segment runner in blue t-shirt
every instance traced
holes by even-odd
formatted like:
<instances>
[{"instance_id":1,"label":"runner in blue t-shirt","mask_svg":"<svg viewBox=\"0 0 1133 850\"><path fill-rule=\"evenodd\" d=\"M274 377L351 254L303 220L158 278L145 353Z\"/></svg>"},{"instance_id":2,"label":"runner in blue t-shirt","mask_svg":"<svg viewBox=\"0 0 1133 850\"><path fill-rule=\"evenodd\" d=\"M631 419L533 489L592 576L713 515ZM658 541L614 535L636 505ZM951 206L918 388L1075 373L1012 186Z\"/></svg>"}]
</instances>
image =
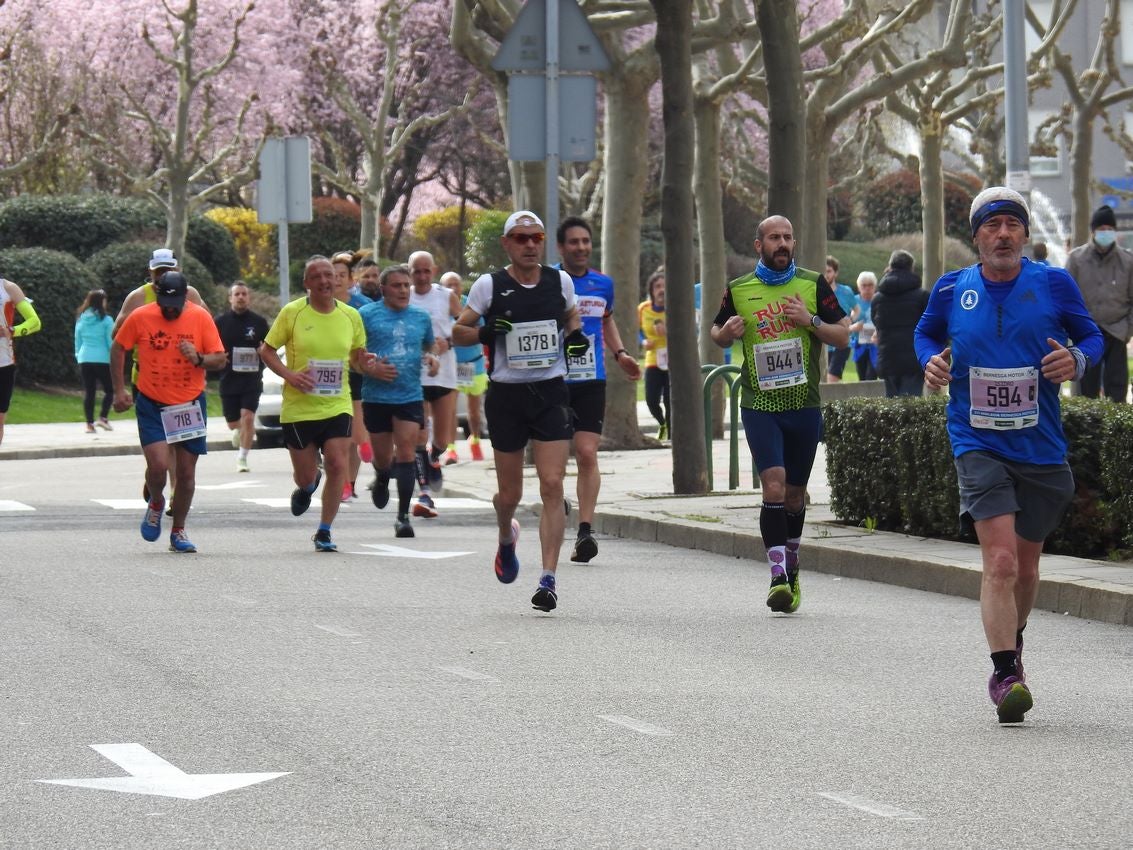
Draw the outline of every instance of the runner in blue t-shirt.
<instances>
[{"instance_id":1,"label":"runner in blue t-shirt","mask_svg":"<svg viewBox=\"0 0 1133 850\"><path fill-rule=\"evenodd\" d=\"M1066 459L1067 445L1061 427L1059 393L1062 382L1079 378L1102 353L1102 336L1086 309L1074 280L1065 271L1036 264L1021 257L1029 235L1029 208L1021 194L1003 187L990 187L975 197L969 217L980 263L945 275L935 284L913 340L929 387L949 390L947 425L959 480L961 520L973 522L982 553L981 615L994 669L987 687L1001 723L1021 722L1033 703L1022 665L1023 632L1039 588L1039 560L1045 538L1057 527L1074 491L1073 475Z\"/></svg>"},{"instance_id":2,"label":"runner in blue t-shirt","mask_svg":"<svg viewBox=\"0 0 1133 850\"><path fill-rule=\"evenodd\" d=\"M421 378L422 360L428 364L430 374L436 374L439 363L435 355L431 316L425 311L409 304L411 283L408 266L385 267L379 278L383 300L364 305L359 311L366 334L366 349L377 357L377 363L364 377L362 388L362 412L370 438L377 479L372 490L372 501L379 510L388 504L390 478L397 478L398 512L395 528L395 537L414 537L409 518L409 507L416 480L415 452L418 434L425 422Z\"/></svg>"},{"instance_id":3,"label":"runner in blue t-shirt","mask_svg":"<svg viewBox=\"0 0 1133 850\"><path fill-rule=\"evenodd\" d=\"M584 333L590 340L589 352L578 358L568 358L567 386L574 415L573 445L577 468L578 533L571 555L571 561L586 563L597 555L598 549L591 527L601 483L597 459L597 452L604 422L606 377L604 352L608 346L621 370L631 380L637 381L641 374L640 366L625 348L613 317L614 283L608 276L589 268L592 246L591 228L584 219L573 216L563 219L557 230L558 249L563 262L558 266L570 274L575 287L576 302Z\"/></svg>"}]
</instances>

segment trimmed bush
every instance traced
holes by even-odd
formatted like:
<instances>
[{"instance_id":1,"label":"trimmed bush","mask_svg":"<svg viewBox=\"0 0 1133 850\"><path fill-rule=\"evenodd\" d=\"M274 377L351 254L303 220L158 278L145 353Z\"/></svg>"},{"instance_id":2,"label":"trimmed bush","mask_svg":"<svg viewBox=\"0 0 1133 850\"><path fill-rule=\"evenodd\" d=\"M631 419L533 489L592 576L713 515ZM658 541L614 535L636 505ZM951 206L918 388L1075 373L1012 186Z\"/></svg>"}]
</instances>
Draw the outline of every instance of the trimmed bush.
<instances>
[{"instance_id":1,"label":"trimmed bush","mask_svg":"<svg viewBox=\"0 0 1133 850\"><path fill-rule=\"evenodd\" d=\"M18 284L32 302L42 322L42 329L34 335L16 340L17 378L20 384L76 385L79 381L79 370L74 358L74 334L75 312L89 291L99 286L98 280L80 261L67 253L36 248L12 248L0 251L0 275Z\"/></svg>"},{"instance_id":2,"label":"trimmed bush","mask_svg":"<svg viewBox=\"0 0 1133 850\"><path fill-rule=\"evenodd\" d=\"M151 239L158 245L164 245L166 223L164 215L152 201L106 195L72 196L35 196L25 195L0 203L0 243L6 247L32 248L37 247L69 253L83 261L108 244L127 239Z\"/></svg>"},{"instance_id":3,"label":"trimmed bush","mask_svg":"<svg viewBox=\"0 0 1133 850\"><path fill-rule=\"evenodd\" d=\"M207 269L212 281L219 285L227 286L240 277L240 264L233 237L223 225L205 216L192 216L189 221L186 239L186 253L199 262Z\"/></svg>"},{"instance_id":4,"label":"trimmed bush","mask_svg":"<svg viewBox=\"0 0 1133 850\"><path fill-rule=\"evenodd\" d=\"M414 236L434 255L435 263L443 270L458 270L461 266L460 258L461 238L460 215L461 209L459 205L454 205L432 212L424 213L417 217L413 225ZM469 230L483 213L483 209L476 207L465 207L465 233Z\"/></svg>"},{"instance_id":5,"label":"trimmed bush","mask_svg":"<svg viewBox=\"0 0 1133 850\"><path fill-rule=\"evenodd\" d=\"M356 249L359 243L361 228L361 207L350 200L332 197L318 197L313 199L313 222L306 224L293 224L288 226L288 243L290 259L304 261L314 253L329 256L338 251ZM278 256L278 228L271 227L272 256Z\"/></svg>"},{"instance_id":6,"label":"trimmed bush","mask_svg":"<svg viewBox=\"0 0 1133 850\"><path fill-rule=\"evenodd\" d=\"M231 208L215 208L205 213L205 217L225 227L232 238L239 264L239 276L246 281L253 279L277 278L277 256L273 253L272 242L272 226L260 223L254 209L233 207Z\"/></svg>"},{"instance_id":7,"label":"trimmed bush","mask_svg":"<svg viewBox=\"0 0 1133 850\"><path fill-rule=\"evenodd\" d=\"M869 185L862 195L867 219L866 226L879 236L921 231L923 202L919 174L903 169L889 173ZM969 178L946 176L944 184L945 224L946 235L962 239L970 237L971 233L968 218L971 202L975 193L969 189Z\"/></svg>"},{"instance_id":8,"label":"trimmed bush","mask_svg":"<svg viewBox=\"0 0 1133 850\"><path fill-rule=\"evenodd\" d=\"M500 243L503 227L510 213L506 211L496 210L485 210L467 232L465 252L466 265L470 276L475 277L507 265L508 258Z\"/></svg>"},{"instance_id":9,"label":"trimmed bush","mask_svg":"<svg viewBox=\"0 0 1133 850\"><path fill-rule=\"evenodd\" d=\"M131 291L149 280L148 263L152 253L151 242L124 242L110 245L90 258L86 266L96 278L99 286L107 292L108 304L115 314L125 298ZM210 310L216 312L223 309L226 303L226 296L224 288L216 286L208 270L190 254L181 258L181 267L190 284L197 288Z\"/></svg>"},{"instance_id":10,"label":"trimmed bush","mask_svg":"<svg viewBox=\"0 0 1133 850\"><path fill-rule=\"evenodd\" d=\"M846 523L934 538L960 539L958 516L959 504L956 474L945 424L945 397L889 399L851 398L824 406L826 454L834 515ZM1133 484L1126 475L1133 466L1133 409L1092 399L1073 398L1062 401L1062 423L1069 443L1068 460L1075 477L1076 493L1069 511L1047 541L1046 552L1104 559L1133 543Z\"/></svg>"}]
</instances>

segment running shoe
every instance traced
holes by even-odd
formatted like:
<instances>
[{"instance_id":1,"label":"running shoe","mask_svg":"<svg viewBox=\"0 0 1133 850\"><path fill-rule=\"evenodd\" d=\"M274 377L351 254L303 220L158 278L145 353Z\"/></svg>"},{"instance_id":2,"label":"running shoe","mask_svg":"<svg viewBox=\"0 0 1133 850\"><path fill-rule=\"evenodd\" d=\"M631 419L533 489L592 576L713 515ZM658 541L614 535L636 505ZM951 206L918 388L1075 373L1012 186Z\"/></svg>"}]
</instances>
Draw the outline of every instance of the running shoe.
<instances>
[{"instance_id":1,"label":"running shoe","mask_svg":"<svg viewBox=\"0 0 1133 850\"><path fill-rule=\"evenodd\" d=\"M797 566L793 568L787 567L788 582L792 595L791 603L787 609L787 613L792 613L796 611L801 603L801 587L799 577L799 570Z\"/></svg>"},{"instance_id":2,"label":"running shoe","mask_svg":"<svg viewBox=\"0 0 1133 850\"><path fill-rule=\"evenodd\" d=\"M395 538L415 538L415 533L408 517L404 516L397 519L395 523Z\"/></svg>"},{"instance_id":3,"label":"running shoe","mask_svg":"<svg viewBox=\"0 0 1133 850\"><path fill-rule=\"evenodd\" d=\"M587 563L597 555L598 551L598 546L596 541L591 534L579 535L574 544L570 558L571 562Z\"/></svg>"},{"instance_id":4,"label":"running shoe","mask_svg":"<svg viewBox=\"0 0 1133 850\"><path fill-rule=\"evenodd\" d=\"M113 431L113 427L109 421L106 417L101 417L97 423L98 427L106 431Z\"/></svg>"},{"instance_id":5,"label":"running shoe","mask_svg":"<svg viewBox=\"0 0 1133 850\"><path fill-rule=\"evenodd\" d=\"M178 530L171 533L169 540L169 550L178 553L197 553L197 548L188 538L184 530Z\"/></svg>"},{"instance_id":6,"label":"running shoe","mask_svg":"<svg viewBox=\"0 0 1133 850\"><path fill-rule=\"evenodd\" d=\"M785 575L777 575L772 579L766 602L771 611L781 613L788 613L793 600L793 595L791 587Z\"/></svg>"},{"instance_id":7,"label":"running shoe","mask_svg":"<svg viewBox=\"0 0 1133 850\"><path fill-rule=\"evenodd\" d=\"M389 501L390 496L389 489L389 479L379 475L377 479L371 484L371 496L374 506L378 509L384 509Z\"/></svg>"},{"instance_id":8,"label":"running shoe","mask_svg":"<svg viewBox=\"0 0 1133 850\"><path fill-rule=\"evenodd\" d=\"M246 473L250 472L249 466L246 458L238 458L236 466L238 473Z\"/></svg>"},{"instance_id":9,"label":"running shoe","mask_svg":"<svg viewBox=\"0 0 1133 850\"><path fill-rule=\"evenodd\" d=\"M668 437L668 427L667 423L660 423L658 431L658 440L666 440Z\"/></svg>"},{"instance_id":10,"label":"running shoe","mask_svg":"<svg viewBox=\"0 0 1133 850\"><path fill-rule=\"evenodd\" d=\"M440 490L443 485L443 476L441 463L440 459L434 460L430 457L426 472L429 485L432 490Z\"/></svg>"},{"instance_id":11,"label":"running shoe","mask_svg":"<svg viewBox=\"0 0 1133 850\"><path fill-rule=\"evenodd\" d=\"M519 522L513 518L511 522L511 527L513 538L510 544L499 544L494 563L495 574L500 582L506 584L514 582L519 572L519 563L516 552L520 530Z\"/></svg>"},{"instance_id":12,"label":"running shoe","mask_svg":"<svg viewBox=\"0 0 1133 850\"><path fill-rule=\"evenodd\" d=\"M365 464L370 465L373 460L373 456L372 447L369 441L367 441L358 446L360 460Z\"/></svg>"},{"instance_id":13,"label":"running shoe","mask_svg":"<svg viewBox=\"0 0 1133 850\"><path fill-rule=\"evenodd\" d=\"M470 442L469 447L471 457L473 461L484 461L483 453L479 441L474 442Z\"/></svg>"},{"instance_id":14,"label":"running shoe","mask_svg":"<svg viewBox=\"0 0 1133 850\"><path fill-rule=\"evenodd\" d=\"M96 433L95 425L91 424L87 424L85 428L85 433L92 434Z\"/></svg>"},{"instance_id":15,"label":"running shoe","mask_svg":"<svg viewBox=\"0 0 1133 850\"><path fill-rule=\"evenodd\" d=\"M988 688L989 696L996 707L998 719L1001 724L1023 722L1025 713L1033 707L1033 698L1028 688L1019 676L1009 676L998 682L994 673L989 678Z\"/></svg>"},{"instance_id":16,"label":"running shoe","mask_svg":"<svg viewBox=\"0 0 1133 850\"><path fill-rule=\"evenodd\" d=\"M239 429L235 429L230 432L230 438L231 444L234 449L238 449L240 446L240 433Z\"/></svg>"},{"instance_id":17,"label":"running shoe","mask_svg":"<svg viewBox=\"0 0 1133 850\"><path fill-rule=\"evenodd\" d=\"M413 507L412 511L412 515L417 517L432 518L436 518L438 514L431 496L427 493L422 493Z\"/></svg>"},{"instance_id":18,"label":"running shoe","mask_svg":"<svg viewBox=\"0 0 1133 850\"><path fill-rule=\"evenodd\" d=\"M317 471L316 478L310 492L298 487L292 492L290 505L291 511L294 516L299 516L306 512L311 504L313 493L317 488L321 480L322 475L321 471Z\"/></svg>"},{"instance_id":19,"label":"running shoe","mask_svg":"<svg viewBox=\"0 0 1133 850\"><path fill-rule=\"evenodd\" d=\"M343 487L341 498L341 503L347 503L356 498L354 492L352 485L348 482L346 482Z\"/></svg>"},{"instance_id":20,"label":"running shoe","mask_svg":"<svg viewBox=\"0 0 1133 850\"><path fill-rule=\"evenodd\" d=\"M459 463L459 458L455 449L449 449L444 457L444 466Z\"/></svg>"},{"instance_id":21,"label":"running shoe","mask_svg":"<svg viewBox=\"0 0 1133 850\"><path fill-rule=\"evenodd\" d=\"M312 538L317 552L337 552L337 546L332 541L329 530L319 529Z\"/></svg>"},{"instance_id":22,"label":"running shoe","mask_svg":"<svg viewBox=\"0 0 1133 850\"><path fill-rule=\"evenodd\" d=\"M531 600L533 608L547 612L554 610L557 606L557 600L556 583L554 575L544 575L540 580L538 587Z\"/></svg>"},{"instance_id":23,"label":"running shoe","mask_svg":"<svg viewBox=\"0 0 1133 850\"><path fill-rule=\"evenodd\" d=\"M161 533L162 514L165 503L163 499L155 509L152 505L147 505L146 511L140 527L142 538L149 542L154 542L160 537Z\"/></svg>"}]
</instances>

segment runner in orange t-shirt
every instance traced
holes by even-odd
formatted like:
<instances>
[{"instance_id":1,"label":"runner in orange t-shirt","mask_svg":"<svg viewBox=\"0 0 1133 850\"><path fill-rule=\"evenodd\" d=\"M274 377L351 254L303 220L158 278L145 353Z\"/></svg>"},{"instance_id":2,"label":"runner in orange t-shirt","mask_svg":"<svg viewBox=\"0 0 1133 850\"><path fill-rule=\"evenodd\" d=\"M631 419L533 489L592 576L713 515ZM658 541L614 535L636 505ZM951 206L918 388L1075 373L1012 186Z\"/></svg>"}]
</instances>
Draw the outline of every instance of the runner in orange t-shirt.
<instances>
[{"instance_id":1,"label":"runner in orange t-shirt","mask_svg":"<svg viewBox=\"0 0 1133 850\"><path fill-rule=\"evenodd\" d=\"M146 461L146 483L150 498L141 527L142 538L151 542L159 538L165 501L163 491L169 467L170 446L176 456L175 484L172 498L173 522L169 548L175 552L196 552L196 548L186 536L184 528L195 490L195 469L198 456L207 453L205 430L207 419L205 388L205 370L223 368L227 357L210 313L193 303L186 303L188 284L182 273L170 271L161 276L154 286L158 300L132 311L116 334L111 347L111 372L115 390L114 409L120 413L132 406L124 384L123 367L126 351L136 347L138 362L136 409L139 434Z\"/></svg>"}]
</instances>

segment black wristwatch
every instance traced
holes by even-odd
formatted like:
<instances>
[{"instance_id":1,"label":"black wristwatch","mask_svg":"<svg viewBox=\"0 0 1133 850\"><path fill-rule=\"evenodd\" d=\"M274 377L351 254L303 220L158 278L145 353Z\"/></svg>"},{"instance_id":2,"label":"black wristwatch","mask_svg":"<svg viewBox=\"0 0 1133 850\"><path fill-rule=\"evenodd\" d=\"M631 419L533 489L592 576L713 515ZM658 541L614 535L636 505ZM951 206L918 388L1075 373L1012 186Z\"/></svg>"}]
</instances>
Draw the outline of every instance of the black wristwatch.
<instances>
[{"instance_id":1,"label":"black wristwatch","mask_svg":"<svg viewBox=\"0 0 1133 850\"><path fill-rule=\"evenodd\" d=\"M203 364L203 356L200 352L196 352L197 356L196 366L200 368Z\"/></svg>"},{"instance_id":2,"label":"black wristwatch","mask_svg":"<svg viewBox=\"0 0 1133 850\"><path fill-rule=\"evenodd\" d=\"M615 358L619 357L623 354L628 354L627 350L623 348L619 348L615 353Z\"/></svg>"}]
</instances>

